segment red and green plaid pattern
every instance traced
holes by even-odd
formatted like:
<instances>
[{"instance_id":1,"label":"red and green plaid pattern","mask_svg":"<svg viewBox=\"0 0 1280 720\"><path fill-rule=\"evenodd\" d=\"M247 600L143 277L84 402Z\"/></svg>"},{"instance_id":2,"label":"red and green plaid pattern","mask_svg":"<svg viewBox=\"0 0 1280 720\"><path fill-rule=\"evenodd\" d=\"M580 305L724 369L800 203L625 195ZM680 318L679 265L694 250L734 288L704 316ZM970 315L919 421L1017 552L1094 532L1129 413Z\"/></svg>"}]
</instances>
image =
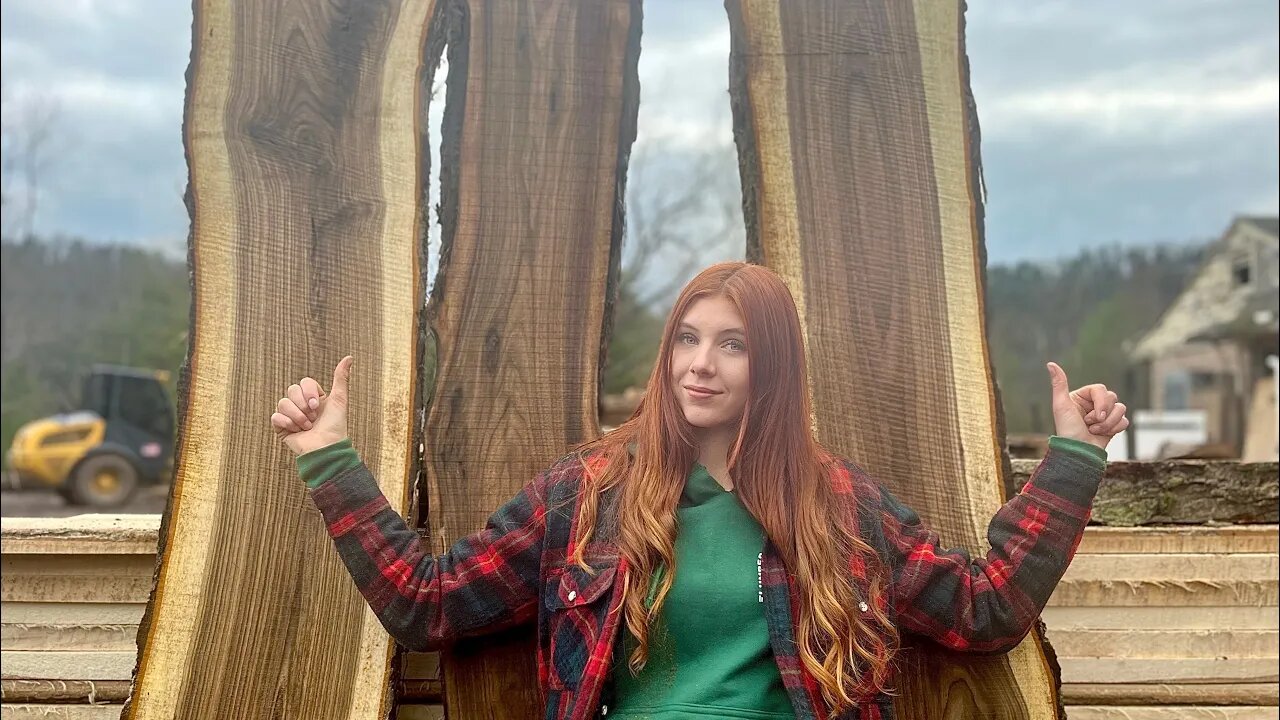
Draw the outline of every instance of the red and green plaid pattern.
<instances>
[{"instance_id":1,"label":"red and green plaid pattern","mask_svg":"<svg viewBox=\"0 0 1280 720\"><path fill-rule=\"evenodd\" d=\"M491 516L482 531L458 540L444 555L425 554L419 537L389 505L366 466L359 462L312 488L312 496L354 581L388 632L406 648L424 650L515 625L537 622L539 681L545 693L547 720L587 720L605 715L614 642L620 632L621 579L628 570L616 547L615 490L602 498L599 530L584 554L592 573L569 563L577 492L582 478L581 460L570 454L533 479ZM852 463L833 465L832 486L857 509L859 528L893 570L889 611L903 632L922 635L956 651L999 653L1014 647L1031 628L1068 565L1080 541L1105 464L1100 458L1062 443L1051 443L1050 451L1021 493L1003 505L987 530L992 549L983 559L944 545L919 517ZM794 632L796 590L772 545L767 545L760 572L771 644L784 682L800 720L832 718L822 702L820 689L798 662ZM891 698L879 694L838 717L842 720L889 720L893 716ZM851 563L855 583L863 569Z\"/></svg>"}]
</instances>

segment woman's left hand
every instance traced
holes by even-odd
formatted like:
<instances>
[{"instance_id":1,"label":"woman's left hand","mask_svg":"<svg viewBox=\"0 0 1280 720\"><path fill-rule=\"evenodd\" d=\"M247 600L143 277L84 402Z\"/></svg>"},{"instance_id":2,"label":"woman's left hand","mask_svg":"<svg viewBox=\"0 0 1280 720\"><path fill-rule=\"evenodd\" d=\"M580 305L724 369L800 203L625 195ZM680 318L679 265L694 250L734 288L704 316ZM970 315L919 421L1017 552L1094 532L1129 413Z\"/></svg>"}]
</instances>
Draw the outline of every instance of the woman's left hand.
<instances>
[{"instance_id":1,"label":"woman's left hand","mask_svg":"<svg viewBox=\"0 0 1280 720\"><path fill-rule=\"evenodd\" d=\"M1126 415L1127 405L1118 401L1117 395L1102 384L1090 384L1070 392L1067 374L1055 363L1050 361L1047 365L1051 379L1053 398L1052 403L1056 435L1086 442L1105 449L1112 437L1127 428L1130 423Z\"/></svg>"}]
</instances>

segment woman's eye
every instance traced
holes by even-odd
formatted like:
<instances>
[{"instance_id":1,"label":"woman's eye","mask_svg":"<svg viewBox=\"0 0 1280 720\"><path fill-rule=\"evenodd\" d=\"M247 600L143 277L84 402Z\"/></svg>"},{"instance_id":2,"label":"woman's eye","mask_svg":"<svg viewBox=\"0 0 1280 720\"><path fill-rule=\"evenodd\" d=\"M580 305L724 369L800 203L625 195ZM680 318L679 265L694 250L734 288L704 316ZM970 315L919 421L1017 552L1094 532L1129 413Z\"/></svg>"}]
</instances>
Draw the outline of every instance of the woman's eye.
<instances>
[{"instance_id":1,"label":"woman's eye","mask_svg":"<svg viewBox=\"0 0 1280 720\"><path fill-rule=\"evenodd\" d=\"M732 351L737 352L745 350L745 344L740 341L736 340L730 340L725 343L725 347Z\"/></svg>"},{"instance_id":2,"label":"woman's eye","mask_svg":"<svg viewBox=\"0 0 1280 720\"><path fill-rule=\"evenodd\" d=\"M683 333L678 337L679 342L687 344L697 344L697 339L690 333Z\"/></svg>"}]
</instances>

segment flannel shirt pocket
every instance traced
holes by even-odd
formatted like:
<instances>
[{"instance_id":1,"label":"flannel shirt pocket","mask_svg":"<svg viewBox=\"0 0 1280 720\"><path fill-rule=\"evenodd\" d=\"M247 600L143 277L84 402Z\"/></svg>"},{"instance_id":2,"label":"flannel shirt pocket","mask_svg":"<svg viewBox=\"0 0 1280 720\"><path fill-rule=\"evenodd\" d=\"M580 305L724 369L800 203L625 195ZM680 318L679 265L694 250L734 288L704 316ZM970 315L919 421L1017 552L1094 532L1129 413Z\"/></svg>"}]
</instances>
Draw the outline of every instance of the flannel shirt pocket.
<instances>
[{"instance_id":1,"label":"flannel shirt pocket","mask_svg":"<svg viewBox=\"0 0 1280 720\"><path fill-rule=\"evenodd\" d=\"M581 680L590 655L599 638L616 573L616 566L594 567L595 575L591 575L581 568L572 564L553 571L545 586L544 601L548 611L550 638L550 684L555 689L575 689Z\"/></svg>"}]
</instances>

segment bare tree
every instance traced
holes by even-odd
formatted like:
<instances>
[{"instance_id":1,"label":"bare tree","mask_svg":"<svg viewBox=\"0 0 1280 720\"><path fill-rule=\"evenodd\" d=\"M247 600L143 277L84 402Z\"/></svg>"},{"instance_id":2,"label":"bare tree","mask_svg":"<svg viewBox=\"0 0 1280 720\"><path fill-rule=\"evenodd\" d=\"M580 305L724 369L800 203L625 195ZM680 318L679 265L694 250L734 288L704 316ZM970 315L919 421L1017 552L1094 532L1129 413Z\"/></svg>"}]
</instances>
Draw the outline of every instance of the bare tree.
<instances>
[{"instance_id":1,"label":"bare tree","mask_svg":"<svg viewBox=\"0 0 1280 720\"><path fill-rule=\"evenodd\" d=\"M639 304L649 307L667 303L697 269L711 261L742 256L744 239L740 187L734 146L729 140L719 143L709 137L695 152L682 147L678 152L650 144L643 145L632 159L629 181L627 227L620 283L631 291Z\"/></svg>"},{"instance_id":2,"label":"bare tree","mask_svg":"<svg viewBox=\"0 0 1280 720\"><path fill-rule=\"evenodd\" d=\"M649 375L660 339L664 315L680 288L698 268L713 261L740 258L744 255L744 234L735 147L727 138L722 142L709 134L705 142L671 144L653 140L641 145L633 156L629 171L627 229L624 241L618 303L605 376L605 392L620 393L629 388L641 388Z\"/></svg>"},{"instance_id":3,"label":"bare tree","mask_svg":"<svg viewBox=\"0 0 1280 720\"><path fill-rule=\"evenodd\" d=\"M0 102L3 106L0 124L0 197L3 217L0 221L0 231L4 237L25 239L33 236L39 204L41 184L53 158L52 148L57 136L58 103L52 97L40 94L25 94L17 98L12 98L0 90Z\"/></svg>"}]
</instances>

